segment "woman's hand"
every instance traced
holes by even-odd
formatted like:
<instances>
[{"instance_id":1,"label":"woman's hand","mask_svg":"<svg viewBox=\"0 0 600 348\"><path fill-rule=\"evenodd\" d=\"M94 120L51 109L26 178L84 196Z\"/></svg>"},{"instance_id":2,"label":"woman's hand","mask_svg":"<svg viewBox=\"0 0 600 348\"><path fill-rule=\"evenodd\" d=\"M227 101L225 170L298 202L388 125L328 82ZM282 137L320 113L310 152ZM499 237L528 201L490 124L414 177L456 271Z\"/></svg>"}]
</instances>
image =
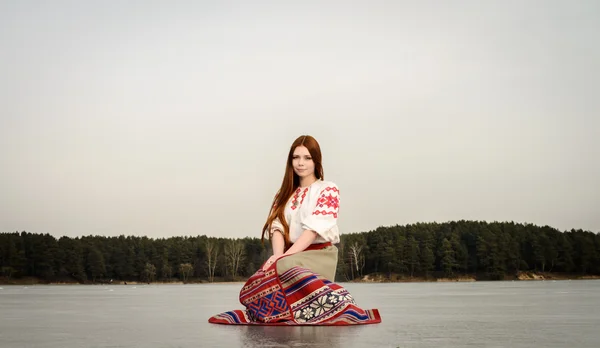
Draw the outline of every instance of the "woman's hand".
<instances>
[{"instance_id":1,"label":"woman's hand","mask_svg":"<svg viewBox=\"0 0 600 348\"><path fill-rule=\"evenodd\" d=\"M284 255L272 255L266 262L263 267L262 270L265 271L281 257Z\"/></svg>"}]
</instances>

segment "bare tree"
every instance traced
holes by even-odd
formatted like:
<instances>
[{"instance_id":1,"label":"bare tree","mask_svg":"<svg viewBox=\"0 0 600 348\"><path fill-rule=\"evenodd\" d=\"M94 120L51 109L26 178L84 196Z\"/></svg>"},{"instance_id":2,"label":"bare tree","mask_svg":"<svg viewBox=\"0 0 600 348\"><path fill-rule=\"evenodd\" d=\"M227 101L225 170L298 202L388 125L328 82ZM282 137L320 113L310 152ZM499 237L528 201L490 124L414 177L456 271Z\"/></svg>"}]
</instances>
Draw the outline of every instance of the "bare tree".
<instances>
[{"instance_id":1,"label":"bare tree","mask_svg":"<svg viewBox=\"0 0 600 348\"><path fill-rule=\"evenodd\" d=\"M181 274L183 277L183 282L185 283L189 277L189 275L193 273L194 268L192 264L190 263L182 263L184 264L180 264L180 270Z\"/></svg>"},{"instance_id":2,"label":"bare tree","mask_svg":"<svg viewBox=\"0 0 600 348\"><path fill-rule=\"evenodd\" d=\"M143 271L143 275L142 273L143 279L147 282L152 282L154 279L156 275L156 267L152 264L148 262L147 262Z\"/></svg>"},{"instance_id":3,"label":"bare tree","mask_svg":"<svg viewBox=\"0 0 600 348\"><path fill-rule=\"evenodd\" d=\"M357 276L362 276L362 272L365 264L365 258L363 252L363 245L355 241L349 247L349 251L351 262L352 276L354 279L354 270Z\"/></svg>"},{"instance_id":4,"label":"bare tree","mask_svg":"<svg viewBox=\"0 0 600 348\"><path fill-rule=\"evenodd\" d=\"M244 260L244 243L240 240L237 239L235 240L232 239L227 241L225 245L225 255L227 262L228 269L234 279L240 267L240 265Z\"/></svg>"},{"instance_id":5,"label":"bare tree","mask_svg":"<svg viewBox=\"0 0 600 348\"><path fill-rule=\"evenodd\" d=\"M206 247L206 262L208 277L210 282L214 282L214 276L218 258L218 244L216 240L210 238L206 240L205 249Z\"/></svg>"}]
</instances>

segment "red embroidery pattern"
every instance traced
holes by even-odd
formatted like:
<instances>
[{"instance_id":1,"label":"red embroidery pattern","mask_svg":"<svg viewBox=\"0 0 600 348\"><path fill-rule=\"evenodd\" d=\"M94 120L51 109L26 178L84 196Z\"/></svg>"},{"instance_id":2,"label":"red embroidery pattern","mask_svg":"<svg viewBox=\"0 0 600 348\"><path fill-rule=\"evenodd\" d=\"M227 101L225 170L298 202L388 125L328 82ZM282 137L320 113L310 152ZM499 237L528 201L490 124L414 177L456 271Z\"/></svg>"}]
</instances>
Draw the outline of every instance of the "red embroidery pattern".
<instances>
[{"instance_id":1,"label":"red embroidery pattern","mask_svg":"<svg viewBox=\"0 0 600 348\"><path fill-rule=\"evenodd\" d=\"M301 197L300 206L303 202L305 197L306 197L306 193L308 192L308 187L306 188L305 189Z\"/></svg>"},{"instance_id":2,"label":"red embroidery pattern","mask_svg":"<svg viewBox=\"0 0 600 348\"><path fill-rule=\"evenodd\" d=\"M302 203L305 197L308 190L308 187L303 190L303 193L301 197L299 197L301 190L301 188L298 188L295 192L294 197L293 195L292 205L291 209L294 210L299 207ZM300 202L298 202L298 198L301 198Z\"/></svg>"},{"instance_id":3,"label":"red embroidery pattern","mask_svg":"<svg viewBox=\"0 0 600 348\"><path fill-rule=\"evenodd\" d=\"M317 204L315 209L312 214L315 215L333 215L334 218L337 218L339 209L339 191L337 187L327 187L321 191L319 199L317 200Z\"/></svg>"}]
</instances>

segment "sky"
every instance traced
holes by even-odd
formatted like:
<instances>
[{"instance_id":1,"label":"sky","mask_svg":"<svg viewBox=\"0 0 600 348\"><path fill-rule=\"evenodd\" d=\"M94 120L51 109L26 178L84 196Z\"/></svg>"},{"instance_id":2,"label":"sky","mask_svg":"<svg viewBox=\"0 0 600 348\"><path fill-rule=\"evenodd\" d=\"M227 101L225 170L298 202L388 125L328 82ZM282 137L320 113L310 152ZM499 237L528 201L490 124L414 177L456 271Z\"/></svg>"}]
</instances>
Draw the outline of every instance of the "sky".
<instances>
[{"instance_id":1,"label":"sky","mask_svg":"<svg viewBox=\"0 0 600 348\"><path fill-rule=\"evenodd\" d=\"M596 1L325 1L263 2L256 4L246 1L93 1L3 1L0 9L0 232L24 231L74 237L86 235L169 237L174 236L259 237L274 194L280 186L290 145L297 136L311 134L321 143L325 178L338 184L341 196L339 221L340 233L366 232L381 226L462 220L504 221L600 232L600 3Z\"/></svg>"}]
</instances>

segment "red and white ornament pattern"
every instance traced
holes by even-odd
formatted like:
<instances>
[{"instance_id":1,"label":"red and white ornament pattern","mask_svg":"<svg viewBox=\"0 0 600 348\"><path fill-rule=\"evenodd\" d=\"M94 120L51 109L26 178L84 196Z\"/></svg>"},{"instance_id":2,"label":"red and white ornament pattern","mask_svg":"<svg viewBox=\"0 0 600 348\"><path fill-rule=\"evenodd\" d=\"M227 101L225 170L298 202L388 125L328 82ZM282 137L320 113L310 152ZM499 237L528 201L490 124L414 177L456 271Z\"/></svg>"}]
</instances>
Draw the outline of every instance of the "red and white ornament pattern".
<instances>
[{"instance_id":1,"label":"red and white ornament pattern","mask_svg":"<svg viewBox=\"0 0 600 348\"><path fill-rule=\"evenodd\" d=\"M312 214L315 215L331 215L335 218L337 218L339 209L339 191L337 187L332 187L328 186L321 191L319 199L317 200L317 204L315 209Z\"/></svg>"}]
</instances>

